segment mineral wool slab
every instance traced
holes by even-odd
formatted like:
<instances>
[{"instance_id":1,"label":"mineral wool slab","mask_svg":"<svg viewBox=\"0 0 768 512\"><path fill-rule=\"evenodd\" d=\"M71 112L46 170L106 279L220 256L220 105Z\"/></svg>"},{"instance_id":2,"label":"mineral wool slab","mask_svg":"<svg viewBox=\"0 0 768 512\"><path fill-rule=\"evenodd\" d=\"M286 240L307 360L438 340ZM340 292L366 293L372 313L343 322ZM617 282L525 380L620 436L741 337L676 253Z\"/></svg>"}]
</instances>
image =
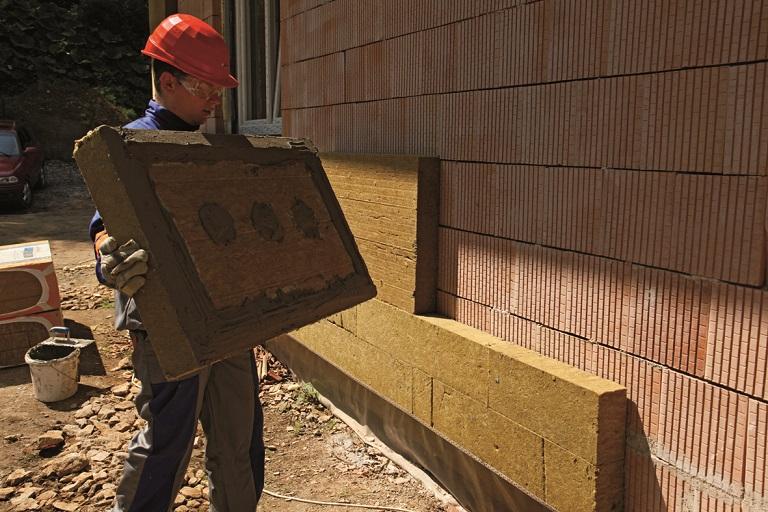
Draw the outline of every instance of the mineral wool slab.
<instances>
[{"instance_id":1,"label":"mineral wool slab","mask_svg":"<svg viewBox=\"0 0 768 512\"><path fill-rule=\"evenodd\" d=\"M160 131L134 131L101 126L76 143L74 156L110 235L121 241L134 239L151 254L147 284L134 296L161 366L169 379L185 376L206 365L374 297L376 291L315 150L308 141L298 139Z\"/></svg>"}]
</instances>

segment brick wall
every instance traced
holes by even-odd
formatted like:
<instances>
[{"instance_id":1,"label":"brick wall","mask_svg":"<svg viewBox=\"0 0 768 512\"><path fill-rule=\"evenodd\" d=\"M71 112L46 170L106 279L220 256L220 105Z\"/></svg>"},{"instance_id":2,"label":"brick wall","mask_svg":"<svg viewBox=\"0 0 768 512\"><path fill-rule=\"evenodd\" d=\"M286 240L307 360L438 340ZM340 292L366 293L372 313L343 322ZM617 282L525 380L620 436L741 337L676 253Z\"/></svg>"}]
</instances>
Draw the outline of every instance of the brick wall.
<instances>
[{"instance_id":1,"label":"brick wall","mask_svg":"<svg viewBox=\"0 0 768 512\"><path fill-rule=\"evenodd\" d=\"M768 435L768 297L765 290L768 175L768 4L760 0L488 0L448 2L440 0L282 0L283 129L287 135L309 137L324 151L434 155L442 158L438 310L444 315L626 386L632 401L627 418L625 506L629 510L765 510L768 506L765 439Z\"/></svg>"}]
</instances>

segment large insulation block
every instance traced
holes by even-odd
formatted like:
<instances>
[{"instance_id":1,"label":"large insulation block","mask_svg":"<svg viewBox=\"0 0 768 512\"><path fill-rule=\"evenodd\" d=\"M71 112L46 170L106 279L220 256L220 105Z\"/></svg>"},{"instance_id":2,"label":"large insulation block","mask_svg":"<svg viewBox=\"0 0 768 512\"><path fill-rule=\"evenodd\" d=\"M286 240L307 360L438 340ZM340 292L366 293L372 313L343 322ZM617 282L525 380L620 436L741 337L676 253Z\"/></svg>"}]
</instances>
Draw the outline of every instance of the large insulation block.
<instances>
[{"instance_id":1,"label":"large insulation block","mask_svg":"<svg viewBox=\"0 0 768 512\"><path fill-rule=\"evenodd\" d=\"M147 282L135 298L159 361L168 377L179 377L259 343L372 298L377 293L314 148L302 139L216 135L189 132L119 130L102 126L77 143L75 157L109 233L120 241L134 239L151 254Z\"/></svg>"},{"instance_id":2,"label":"large insulation block","mask_svg":"<svg viewBox=\"0 0 768 512\"><path fill-rule=\"evenodd\" d=\"M32 314L59 309L60 301L60 295L48 241L37 241L29 243L17 244L0 247L0 319Z\"/></svg>"},{"instance_id":3,"label":"large insulation block","mask_svg":"<svg viewBox=\"0 0 768 512\"><path fill-rule=\"evenodd\" d=\"M24 364L24 355L29 348L50 336L48 332L51 327L64 325L60 308L60 293L48 241L37 241L27 243L9 245L0 247L0 368Z\"/></svg>"},{"instance_id":4,"label":"large insulation block","mask_svg":"<svg viewBox=\"0 0 768 512\"><path fill-rule=\"evenodd\" d=\"M375 155L327 153L321 155L324 167L377 287L379 299L409 312L418 313L434 312L436 307L438 214L439 210L440 161L436 158L401 155Z\"/></svg>"}]
</instances>

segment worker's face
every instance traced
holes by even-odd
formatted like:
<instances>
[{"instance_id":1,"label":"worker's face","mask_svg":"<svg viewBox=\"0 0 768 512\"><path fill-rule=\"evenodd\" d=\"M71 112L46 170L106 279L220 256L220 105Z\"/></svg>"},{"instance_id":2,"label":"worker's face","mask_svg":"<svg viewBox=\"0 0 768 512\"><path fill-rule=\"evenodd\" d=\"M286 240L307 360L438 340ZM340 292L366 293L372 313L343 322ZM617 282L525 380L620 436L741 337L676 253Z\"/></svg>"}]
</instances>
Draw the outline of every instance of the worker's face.
<instances>
[{"instance_id":1,"label":"worker's face","mask_svg":"<svg viewBox=\"0 0 768 512\"><path fill-rule=\"evenodd\" d=\"M170 73L164 72L160 78L161 91L159 91L160 99L164 107L168 109L188 123L195 125L201 125L214 114L215 109L221 102L222 88L190 76L178 79Z\"/></svg>"}]
</instances>

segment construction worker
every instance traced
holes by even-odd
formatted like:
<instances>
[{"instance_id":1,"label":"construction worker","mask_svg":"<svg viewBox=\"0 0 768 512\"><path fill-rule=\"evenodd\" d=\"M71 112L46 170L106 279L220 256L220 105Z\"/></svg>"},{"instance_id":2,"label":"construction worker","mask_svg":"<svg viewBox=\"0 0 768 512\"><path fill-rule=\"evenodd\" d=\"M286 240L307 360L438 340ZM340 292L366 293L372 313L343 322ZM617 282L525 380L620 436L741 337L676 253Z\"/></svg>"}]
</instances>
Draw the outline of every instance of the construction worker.
<instances>
[{"instance_id":1,"label":"construction worker","mask_svg":"<svg viewBox=\"0 0 768 512\"><path fill-rule=\"evenodd\" d=\"M206 439L206 464L211 512L254 512L262 491L264 476L263 417L258 392L258 381L254 357L251 351L214 364L183 380L167 381L159 365L133 297L145 282L145 275L151 262L150 255L133 241L117 241L106 233L100 214L96 211L89 228L97 259L96 271L99 281L116 289L115 312L115 329L129 331L133 345L133 363L135 375L141 381L141 391L135 401L139 415L147 421L147 426L137 433L130 443L122 477L116 490L113 511L169 511L183 482L193 445L198 419L202 424ZM228 49L221 35L203 21L191 15L178 14L167 17L151 34L142 53L151 58L153 97L144 115L128 124L125 128L194 131L215 111L224 88L235 88L239 83L229 72Z\"/></svg>"}]
</instances>

